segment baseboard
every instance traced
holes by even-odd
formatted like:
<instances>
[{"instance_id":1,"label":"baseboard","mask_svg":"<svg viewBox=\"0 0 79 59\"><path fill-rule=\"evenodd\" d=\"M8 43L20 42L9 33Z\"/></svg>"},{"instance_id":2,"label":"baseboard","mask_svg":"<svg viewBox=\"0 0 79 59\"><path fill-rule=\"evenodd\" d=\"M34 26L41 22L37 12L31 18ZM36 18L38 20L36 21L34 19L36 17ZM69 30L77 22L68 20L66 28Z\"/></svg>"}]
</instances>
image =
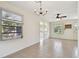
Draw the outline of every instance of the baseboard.
<instances>
[{"instance_id":1,"label":"baseboard","mask_svg":"<svg viewBox=\"0 0 79 59\"><path fill-rule=\"evenodd\" d=\"M69 40L74 41L72 40L76 41L78 40L72 39L67 39L59 38L53 37L49 37L49 39L56 39L65 40Z\"/></svg>"}]
</instances>

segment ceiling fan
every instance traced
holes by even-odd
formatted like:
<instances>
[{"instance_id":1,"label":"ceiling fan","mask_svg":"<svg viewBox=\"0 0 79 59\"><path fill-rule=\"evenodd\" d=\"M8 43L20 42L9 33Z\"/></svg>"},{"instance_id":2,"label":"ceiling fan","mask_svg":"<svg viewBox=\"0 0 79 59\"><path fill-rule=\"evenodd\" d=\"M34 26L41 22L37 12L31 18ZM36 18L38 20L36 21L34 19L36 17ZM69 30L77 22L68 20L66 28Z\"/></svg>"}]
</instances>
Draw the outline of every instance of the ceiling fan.
<instances>
[{"instance_id":1,"label":"ceiling fan","mask_svg":"<svg viewBox=\"0 0 79 59\"><path fill-rule=\"evenodd\" d=\"M66 18L68 16L59 16L62 14L58 13L56 17L58 19Z\"/></svg>"}]
</instances>

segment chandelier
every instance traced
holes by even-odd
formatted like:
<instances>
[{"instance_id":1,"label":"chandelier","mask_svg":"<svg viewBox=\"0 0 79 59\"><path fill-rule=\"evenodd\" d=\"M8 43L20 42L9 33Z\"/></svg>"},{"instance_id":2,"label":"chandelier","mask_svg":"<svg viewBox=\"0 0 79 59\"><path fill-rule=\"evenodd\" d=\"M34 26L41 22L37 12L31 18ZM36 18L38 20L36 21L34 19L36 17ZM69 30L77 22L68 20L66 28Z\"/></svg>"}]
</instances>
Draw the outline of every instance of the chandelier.
<instances>
[{"instance_id":1,"label":"chandelier","mask_svg":"<svg viewBox=\"0 0 79 59\"><path fill-rule=\"evenodd\" d=\"M34 9L34 12L38 15L42 15L43 16L47 14L49 12L47 10L43 10L42 5L42 1L39 1L39 6L40 4L39 10Z\"/></svg>"}]
</instances>

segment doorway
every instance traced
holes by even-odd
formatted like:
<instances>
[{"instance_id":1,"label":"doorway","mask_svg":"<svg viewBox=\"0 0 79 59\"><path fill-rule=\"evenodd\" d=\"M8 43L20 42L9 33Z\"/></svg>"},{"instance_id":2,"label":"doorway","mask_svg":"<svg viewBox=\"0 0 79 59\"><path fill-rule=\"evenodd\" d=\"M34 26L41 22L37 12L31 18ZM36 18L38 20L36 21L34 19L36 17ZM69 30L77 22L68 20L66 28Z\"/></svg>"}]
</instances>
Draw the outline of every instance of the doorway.
<instances>
[{"instance_id":1,"label":"doorway","mask_svg":"<svg viewBox=\"0 0 79 59\"><path fill-rule=\"evenodd\" d=\"M49 23L44 21L40 21L40 40L48 39L49 37Z\"/></svg>"}]
</instances>

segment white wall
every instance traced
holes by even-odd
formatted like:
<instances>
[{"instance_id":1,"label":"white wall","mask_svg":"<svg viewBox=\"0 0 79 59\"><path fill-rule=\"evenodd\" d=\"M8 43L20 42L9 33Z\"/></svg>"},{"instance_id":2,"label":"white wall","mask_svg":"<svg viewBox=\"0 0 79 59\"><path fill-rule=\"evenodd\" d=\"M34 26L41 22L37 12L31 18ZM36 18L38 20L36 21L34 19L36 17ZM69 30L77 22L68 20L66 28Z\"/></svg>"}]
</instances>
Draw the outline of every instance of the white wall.
<instances>
[{"instance_id":1,"label":"white wall","mask_svg":"<svg viewBox=\"0 0 79 59\"><path fill-rule=\"evenodd\" d=\"M55 38L66 39L77 40L77 33L75 28L74 27L75 22L76 18L75 20L63 20L60 22L64 25L63 26L66 24L72 24L72 29L64 29L64 33L59 35L58 35L54 33L53 22L50 23L50 36L51 38ZM59 22L58 20L57 22Z\"/></svg>"},{"instance_id":2,"label":"white wall","mask_svg":"<svg viewBox=\"0 0 79 59\"><path fill-rule=\"evenodd\" d=\"M23 24L24 22L23 29L23 37L24 35L23 39L10 40L4 41L0 41L0 57L2 57L17 51L26 47L28 47L34 44L39 42L40 41L39 36L40 36L39 33L39 22L40 18L34 14L29 11L28 9L26 10L23 9L19 7L6 2L0 2L0 7L4 8L11 11L18 13L22 15L24 15L24 19Z\"/></svg>"},{"instance_id":3,"label":"white wall","mask_svg":"<svg viewBox=\"0 0 79 59\"><path fill-rule=\"evenodd\" d=\"M78 7L77 12L78 12L78 20L79 20L79 2L78 2L78 6L77 7ZM78 35L78 38L77 38L78 39L78 48L79 48L79 30L78 30L78 34L77 35ZM78 25L79 25L79 21L78 21ZM79 28L78 28L79 29ZM79 51L79 50L78 51Z\"/></svg>"}]
</instances>

